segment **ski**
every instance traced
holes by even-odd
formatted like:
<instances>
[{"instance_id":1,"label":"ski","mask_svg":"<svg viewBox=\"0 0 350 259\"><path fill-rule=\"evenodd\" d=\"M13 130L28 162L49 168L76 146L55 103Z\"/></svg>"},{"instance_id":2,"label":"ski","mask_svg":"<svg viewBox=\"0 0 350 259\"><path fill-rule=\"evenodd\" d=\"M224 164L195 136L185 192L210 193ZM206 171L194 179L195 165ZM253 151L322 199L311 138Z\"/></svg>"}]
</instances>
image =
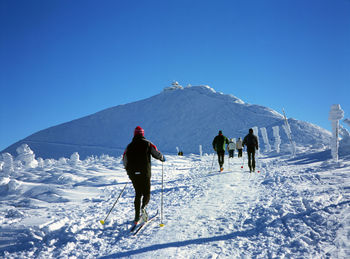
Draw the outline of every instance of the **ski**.
<instances>
[{"instance_id":1,"label":"ski","mask_svg":"<svg viewBox=\"0 0 350 259\"><path fill-rule=\"evenodd\" d=\"M141 222L138 227L136 224L135 226L131 232L133 232L133 236L135 236L140 232L142 228L155 219L158 215L158 209L156 213L156 214L151 217L146 221Z\"/></svg>"},{"instance_id":2,"label":"ski","mask_svg":"<svg viewBox=\"0 0 350 259\"><path fill-rule=\"evenodd\" d=\"M139 224L138 225L138 221L137 223L133 223L131 229L130 227L130 232L133 232Z\"/></svg>"},{"instance_id":3,"label":"ski","mask_svg":"<svg viewBox=\"0 0 350 259\"><path fill-rule=\"evenodd\" d=\"M139 218L139 221L133 223L131 229L130 227L130 232L132 232L142 224L149 219L148 218L147 212L145 212L145 217L142 213L140 220ZM146 217L146 221L145 219Z\"/></svg>"}]
</instances>

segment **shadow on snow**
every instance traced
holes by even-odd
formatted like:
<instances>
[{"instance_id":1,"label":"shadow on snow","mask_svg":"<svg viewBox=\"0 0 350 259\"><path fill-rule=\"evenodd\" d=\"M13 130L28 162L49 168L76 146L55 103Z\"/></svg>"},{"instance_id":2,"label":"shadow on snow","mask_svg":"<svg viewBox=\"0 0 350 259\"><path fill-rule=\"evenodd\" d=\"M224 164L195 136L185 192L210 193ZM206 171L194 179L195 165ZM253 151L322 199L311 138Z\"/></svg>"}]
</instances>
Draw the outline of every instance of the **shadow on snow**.
<instances>
[{"instance_id":1,"label":"shadow on snow","mask_svg":"<svg viewBox=\"0 0 350 259\"><path fill-rule=\"evenodd\" d=\"M304 154L297 154L297 156L289 160L290 162L295 164L298 165L302 165L309 164L317 162L321 162L326 161L331 159L331 152L330 150L326 150L324 151L319 152Z\"/></svg>"},{"instance_id":2,"label":"shadow on snow","mask_svg":"<svg viewBox=\"0 0 350 259\"><path fill-rule=\"evenodd\" d=\"M219 236L200 238L182 241L173 242L161 244L157 244L129 251L121 252L99 257L103 259L126 257L148 252L174 247L182 247L190 245L197 245L220 241L228 240L233 239L239 237L258 237L258 235L268 227L272 227L281 221L284 222L291 219L300 219L311 214L319 211L323 211L327 212L329 209L334 208L340 206L345 206L350 204L350 201L346 201L336 204L332 204L320 209L310 209L306 211L300 213L294 214L289 213L270 222L266 224L262 223L262 224L253 228L243 231L237 231L232 233Z\"/></svg>"}]
</instances>

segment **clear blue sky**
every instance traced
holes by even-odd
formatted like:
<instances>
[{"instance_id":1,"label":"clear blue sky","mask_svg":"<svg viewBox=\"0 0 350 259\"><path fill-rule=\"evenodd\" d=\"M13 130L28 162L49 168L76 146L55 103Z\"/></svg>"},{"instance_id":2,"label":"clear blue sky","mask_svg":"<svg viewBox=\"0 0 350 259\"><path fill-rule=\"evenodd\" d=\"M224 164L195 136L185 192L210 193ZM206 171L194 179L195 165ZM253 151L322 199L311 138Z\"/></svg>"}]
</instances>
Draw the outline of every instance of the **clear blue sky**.
<instances>
[{"instance_id":1,"label":"clear blue sky","mask_svg":"<svg viewBox=\"0 0 350 259\"><path fill-rule=\"evenodd\" d=\"M217 0L213 1L197 0L129 0L78 1L52 0L0 0L0 150L40 130L94 113L106 108L139 100L158 94L174 80L185 86L189 84L195 85L206 84L223 93L235 95L246 102L270 107L280 112L285 108L287 116L314 123L329 130L328 114L331 104L338 103L343 107L346 117L350 117L350 0Z\"/></svg>"}]
</instances>

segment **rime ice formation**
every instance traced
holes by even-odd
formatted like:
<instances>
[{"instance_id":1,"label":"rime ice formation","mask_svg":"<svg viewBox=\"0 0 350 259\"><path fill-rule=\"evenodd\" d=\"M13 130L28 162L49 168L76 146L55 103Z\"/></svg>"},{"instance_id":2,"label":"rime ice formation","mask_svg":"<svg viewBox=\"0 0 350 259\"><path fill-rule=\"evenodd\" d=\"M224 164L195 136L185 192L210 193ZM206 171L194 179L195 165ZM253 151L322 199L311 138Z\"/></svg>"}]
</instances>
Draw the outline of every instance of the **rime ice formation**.
<instances>
[{"instance_id":1,"label":"rime ice formation","mask_svg":"<svg viewBox=\"0 0 350 259\"><path fill-rule=\"evenodd\" d=\"M342 155L346 155L350 154L350 135L349 131L342 126L340 124L339 133L342 138L339 143L339 153Z\"/></svg>"},{"instance_id":2,"label":"rime ice formation","mask_svg":"<svg viewBox=\"0 0 350 259\"><path fill-rule=\"evenodd\" d=\"M27 144L22 144L21 146L16 149L18 155L16 158L16 160L21 162L27 167L34 168L38 166L38 162L35 158L35 154L34 153Z\"/></svg>"},{"instance_id":3,"label":"rime ice formation","mask_svg":"<svg viewBox=\"0 0 350 259\"><path fill-rule=\"evenodd\" d=\"M279 126L275 126L271 129L273 129L273 133L275 140L274 145L275 143L275 149L278 154L280 152L280 148L281 140L279 132Z\"/></svg>"},{"instance_id":4,"label":"rime ice formation","mask_svg":"<svg viewBox=\"0 0 350 259\"><path fill-rule=\"evenodd\" d=\"M80 156L79 156L78 152L74 152L71 156L70 159L70 163L73 164L77 164L81 162L80 160Z\"/></svg>"},{"instance_id":5,"label":"rime ice formation","mask_svg":"<svg viewBox=\"0 0 350 259\"><path fill-rule=\"evenodd\" d=\"M7 174L8 174L14 171L14 163L13 156L9 153L2 153L2 158L3 162L2 171L3 171Z\"/></svg>"},{"instance_id":6,"label":"rime ice formation","mask_svg":"<svg viewBox=\"0 0 350 259\"><path fill-rule=\"evenodd\" d=\"M286 119L286 124L282 125L283 128L285 132L288 137L290 143L289 144L290 151L293 157L294 155L295 157L296 152L296 148L295 143L292 138L292 134L291 129Z\"/></svg>"},{"instance_id":7,"label":"rime ice formation","mask_svg":"<svg viewBox=\"0 0 350 259\"><path fill-rule=\"evenodd\" d=\"M260 129L265 145L265 151L267 152L271 152L271 147L269 143L267 132L266 128L264 127L260 128Z\"/></svg>"},{"instance_id":8,"label":"rime ice formation","mask_svg":"<svg viewBox=\"0 0 350 259\"><path fill-rule=\"evenodd\" d=\"M333 106L332 104L329 114L329 120L331 121L332 125L332 131L333 137L331 142L331 146L332 156L333 158L337 163L338 159L339 139L339 120L341 120L344 116L344 112L341 108L340 104L334 104Z\"/></svg>"}]
</instances>

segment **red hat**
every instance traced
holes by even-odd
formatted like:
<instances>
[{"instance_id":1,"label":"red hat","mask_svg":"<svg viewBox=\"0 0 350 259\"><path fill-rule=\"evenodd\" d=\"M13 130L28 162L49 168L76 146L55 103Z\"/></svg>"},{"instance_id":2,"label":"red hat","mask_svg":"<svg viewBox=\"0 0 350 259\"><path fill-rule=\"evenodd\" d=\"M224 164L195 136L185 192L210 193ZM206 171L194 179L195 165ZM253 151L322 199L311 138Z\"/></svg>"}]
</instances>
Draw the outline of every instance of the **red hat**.
<instances>
[{"instance_id":1,"label":"red hat","mask_svg":"<svg viewBox=\"0 0 350 259\"><path fill-rule=\"evenodd\" d=\"M134 131L134 136L139 135L144 136L144 129L143 129L139 126L137 126Z\"/></svg>"}]
</instances>

